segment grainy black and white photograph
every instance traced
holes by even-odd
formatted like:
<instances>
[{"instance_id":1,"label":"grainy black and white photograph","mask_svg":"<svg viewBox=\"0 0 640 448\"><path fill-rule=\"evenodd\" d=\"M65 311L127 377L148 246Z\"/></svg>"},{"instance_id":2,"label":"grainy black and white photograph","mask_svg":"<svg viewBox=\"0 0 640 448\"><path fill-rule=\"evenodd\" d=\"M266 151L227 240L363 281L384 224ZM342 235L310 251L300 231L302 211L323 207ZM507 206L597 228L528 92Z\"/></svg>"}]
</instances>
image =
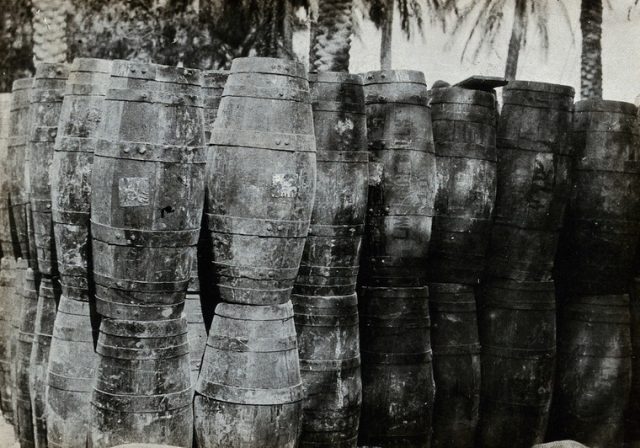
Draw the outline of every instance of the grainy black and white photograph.
<instances>
[{"instance_id":1,"label":"grainy black and white photograph","mask_svg":"<svg viewBox=\"0 0 640 448\"><path fill-rule=\"evenodd\" d=\"M0 448L640 448L640 0L0 0Z\"/></svg>"}]
</instances>

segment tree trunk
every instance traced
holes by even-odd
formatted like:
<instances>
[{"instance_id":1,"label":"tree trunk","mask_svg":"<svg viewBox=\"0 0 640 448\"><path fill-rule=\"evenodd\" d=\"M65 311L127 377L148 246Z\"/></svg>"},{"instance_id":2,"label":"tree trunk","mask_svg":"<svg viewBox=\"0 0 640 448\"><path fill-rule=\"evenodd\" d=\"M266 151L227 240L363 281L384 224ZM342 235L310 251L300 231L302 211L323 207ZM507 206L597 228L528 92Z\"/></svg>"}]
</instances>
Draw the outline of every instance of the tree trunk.
<instances>
[{"instance_id":1,"label":"tree trunk","mask_svg":"<svg viewBox=\"0 0 640 448\"><path fill-rule=\"evenodd\" d=\"M526 0L516 0L514 11L514 18L508 51L505 73L505 78L510 81L516 79L519 56L524 35L525 30L526 10Z\"/></svg>"},{"instance_id":2,"label":"tree trunk","mask_svg":"<svg viewBox=\"0 0 640 448\"><path fill-rule=\"evenodd\" d=\"M348 72L349 66L349 57L352 29L352 14L353 0L320 0L317 21L311 25L310 70L316 72L329 71Z\"/></svg>"},{"instance_id":3,"label":"tree trunk","mask_svg":"<svg viewBox=\"0 0 640 448\"><path fill-rule=\"evenodd\" d=\"M602 31L602 21L603 9L602 0L582 0L581 7L580 21L582 37L581 70L581 99L598 98L602 98L602 47L601 43Z\"/></svg>"},{"instance_id":4,"label":"tree trunk","mask_svg":"<svg viewBox=\"0 0 640 448\"><path fill-rule=\"evenodd\" d=\"M67 58L67 38L66 34L67 30L67 15L70 11L69 0L32 0L33 24L34 35L33 36L33 45L34 63L47 62L58 63L65 62Z\"/></svg>"},{"instance_id":5,"label":"tree trunk","mask_svg":"<svg viewBox=\"0 0 640 448\"><path fill-rule=\"evenodd\" d=\"M392 55L391 51L392 43L392 36L394 12L394 4L395 0L385 0L384 13L384 19L382 25L381 49L380 54L380 64L382 70L391 70L392 62Z\"/></svg>"}]
</instances>

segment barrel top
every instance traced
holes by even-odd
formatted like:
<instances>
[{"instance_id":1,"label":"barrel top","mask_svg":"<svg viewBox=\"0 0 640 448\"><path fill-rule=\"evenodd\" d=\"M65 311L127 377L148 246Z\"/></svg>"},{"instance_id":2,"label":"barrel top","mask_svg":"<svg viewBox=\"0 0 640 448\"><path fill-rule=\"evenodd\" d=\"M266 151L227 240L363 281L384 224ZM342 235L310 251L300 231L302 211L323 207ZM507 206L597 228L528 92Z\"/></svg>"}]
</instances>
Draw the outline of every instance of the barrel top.
<instances>
[{"instance_id":1,"label":"barrel top","mask_svg":"<svg viewBox=\"0 0 640 448\"><path fill-rule=\"evenodd\" d=\"M585 99L587 100L582 100L575 103L575 112L606 112L619 113L633 115L637 114L637 109L634 104L627 102L596 99Z\"/></svg>"},{"instance_id":2,"label":"barrel top","mask_svg":"<svg viewBox=\"0 0 640 448\"><path fill-rule=\"evenodd\" d=\"M372 71L368 72L363 76L365 85L393 83L416 83L426 85L426 80L423 72L412 70L381 70L379 71Z\"/></svg>"},{"instance_id":3,"label":"barrel top","mask_svg":"<svg viewBox=\"0 0 640 448\"><path fill-rule=\"evenodd\" d=\"M258 73L289 76L308 79L304 65L296 61L282 59L278 58L256 57L244 57L233 59L231 67L230 74L239 73Z\"/></svg>"},{"instance_id":4,"label":"barrel top","mask_svg":"<svg viewBox=\"0 0 640 448\"><path fill-rule=\"evenodd\" d=\"M225 70L208 70L203 72L203 87L223 88L229 75L229 71Z\"/></svg>"},{"instance_id":5,"label":"barrel top","mask_svg":"<svg viewBox=\"0 0 640 448\"><path fill-rule=\"evenodd\" d=\"M487 91L475 90L458 87L452 86L454 87L445 87L432 89L430 94L431 98L431 104L449 103L458 104L471 104L491 108L495 108L495 98L493 94Z\"/></svg>"},{"instance_id":6,"label":"barrel top","mask_svg":"<svg viewBox=\"0 0 640 448\"><path fill-rule=\"evenodd\" d=\"M349 84L362 85L363 81L362 76L358 74L352 74L344 72L316 72L312 73L309 73L309 82L332 83Z\"/></svg>"},{"instance_id":7,"label":"barrel top","mask_svg":"<svg viewBox=\"0 0 640 448\"><path fill-rule=\"evenodd\" d=\"M24 90L29 89L32 87L33 81L33 77L28 77L26 78L22 78L14 80L12 86L12 91Z\"/></svg>"},{"instance_id":8,"label":"barrel top","mask_svg":"<svg viewBox=\"0 0 640 448\"><path fill-rule=\"evenodd\" d=\"M103 59L91 58L75 58L71 65L70 72L94 72L101 73L110 74L111 72L112 61Z\"/></svg>"},{"instance_id":9,"label":"barrel top","mask_svg":"<svg viewBox=\"0 0 640 448\"><path fill-rule=\"evenodd\" d=\"M114 60L112 63L111 77L118 77L136 79L144 79L152 81L181 84L201 86L203 77L201 70L181 67L173 67L162 65L136 62L121 60Z\"/></svg>"},{"instance_id":10,"label":"barrel top","mask_svg":"<svg viewBox=\"0 0 640 448\"><path fill-rule=\"evenodd\" d=\"M225 303L221 303L216 306L215 313L218 316L241 320L254 321L258 321L281 320L293 317L293 307L291 301L282 304L266 306L246 305Z\"/></svg>"},{"instance_id":11,"label":"barrel top","mask_svg":"<svg viewBox=\"0 0 640 448\"><path fill-rule=\"evenodd\" d=\"M67 79L69 72L69 65L62 63L43 63L45 62L36 64L35 79Z\"/></svg>"},{"instance_id":12,"label":"barrel top","mask_svg":"<svg viewBox=\"0 0 640 448\"><path fill-rule=\"evenodd\" d=\"M573 97L575 95L575 91L573 87L565 85L541 82L514 80L516 81L511 81L503 88L506 90L520 90L535 91L551 93Z\"/></svg>"}]
</instances>

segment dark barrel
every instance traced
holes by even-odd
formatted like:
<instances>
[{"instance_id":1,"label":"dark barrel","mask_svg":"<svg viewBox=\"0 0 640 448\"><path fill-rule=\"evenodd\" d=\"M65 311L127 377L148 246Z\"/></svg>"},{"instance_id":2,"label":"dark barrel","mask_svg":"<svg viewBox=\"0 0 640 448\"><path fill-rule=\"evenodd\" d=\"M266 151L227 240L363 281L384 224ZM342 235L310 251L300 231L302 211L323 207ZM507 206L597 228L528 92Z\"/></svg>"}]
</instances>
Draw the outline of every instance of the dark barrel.
<instances>
[{"instance_id":1,"label":"dark barrel","mask_svg":"<svg viewBox=\"0 0 640 448\"><path fill-rule=\"evenodd\" d=\"M484 270L486 254L491 232L491 222L496 193L496 99L493 93L456 87L433 89L430 93L431 114L437 164L437 187L435 199L435 208L429 257L429 280L435 282L477 284Z\"/></svg>"},{"instance_id":2,"label":"dark barrel","mask_svg":"<svg viewBox=\"0 0 640 448\"><path fill-rule=\"evenodd\" d=\"M392 286L423 285L427 267L426 262L430 242L436 187L436 162L431 123L431 112L427 102L427 90L423 72L398 70L369 72L364 77L365 106L367 119L367 136L370 156L369 175L368 209L362 259L361 276L365 284L376 286Z\"/></svg>"},{"instance_id":3,"label":"dark barrel","mask_svg":"<svg viewBox=\"0 0 640 448\"><path fill-rule=\"evenodd\" d=\"M229 72L225 70L208 70L203 72L203 79L202 94L204 101L204 122L205 142L209 142L223 91Z\"/></svg>"},{"instance_id":4,"label":"dark barrel","mask_svg":"<svg viewBox=\"0 0 640 448\"><path fill-rule=\"evenodd\" d=\"M628 292L628 286L635 272L635 258L640 232L640 136L636 119L637 108L631 103L599 100L584 100L576 103L573 131L573 137L576 154L574 160L575 176L569 208L567 224L563 232L558 261L558 277L561 282L563 294L574 295L622 294Z\"/></svg>"},{"instance_id":5,"label":"dark barrel","mask_svg":"<svg viewBox=\"0 0 640 448\"><path fill-rule=\"evenodd\" d=\"M11 320L11 328L10 351L11 355L10 364L10 372L12 392L12 404L14 416L14 426L19 434L17 411L18 407L18 369L19 361L18 341L21 325L24 288L24 283L27 267L27 261L20 258L14 264L15 268L14 287L15 292L13 296L14 313Z\"/></svg>"},{"instance_id":6,"label":"dark barrel","mask_svg":"<svg viewBox=\"0 0 640 448\"><path fill-rule=\"evenodd\" d=\"M8 421L14 423L13 395L14 393L13 386L14 388L11 371L11 363L16 354L12 351L15 345L12 339L18 335L12 335L13 327L13 320L16 320L17 307L20 303L19 299L16 295L15 284L15 260L10 256L5 256L1 259L0 268L0 409L4 418Z\"/></svg>"},{"instance_id":7,"label":"dark barrel","mask_svg":"<svg viewBox=\"0 0 640 448\"><path fill-rule=\"evenodd\" d=\"M196 438L199 448L296 448L300 431L303 395L292 304L288 303L268 306L257 306L218 303L210 330L202 366L196 389L194 405Z\"/></svg>"},{"instance_id":8,"label":"dark barrel","mask_svg":"<svg viewBox=\"0 0 640 448\"><path fill-rule=\"evenodd\" d=\"M436 389L433 418L433 432L432 447L437 448L468 448L474 445L479 416L481 377L480 343L474 289L470 286L458 284L432 283L429 286L429 303L431 322L431 345L433 352L433 366Z\"/></svg>"},{"instance_id":9,"label":"dark barrel","mask_svg":"<svg viewBox=\"0 0 640 448\"><path fill-rule=\"evenodd\" d=\"M428 297L428 287L398 288L376 287L362 287L359 296L363 399L358 445L398 448L414 447L425 448L430 446L435 388L433 375Z\"/></svg>"},{"instance_id":10,"label":"dark barrel","mask_svg":"<svg viewBox=\"0 0 640 448\"><path fill-rule=\"evenodd\" d=\"M203 315L200 286L198 275L198 265L197 260L194 263L194 267L187 291L184 309L188 325L188 335L190 355L190 366L192 385L195 389L197 378L199 374L206 345L207 337L207 331Z\"/></svg>"},{"instance_id":11,"label":"dark barrel","mask_svg":"<svg viewBox=\"0 0 640 448\"><path fill-rule=\"evenodd\" d=\"M577 440L592 448L619 448L623 447L624 415L631 386L631 353L629 297L625 295L586 296L570 298L562 305L558 329L558 361L552 414L549 433L552 440L565 438Z\"/></svg>"},{"instance_id":12,"label":"dark barrel","mask_svg":"<svg viewBox=\"0 0 640 448\"><path fill-rule=\"evenodd\" d=\"M503 88L503 105L499 119L497 139L498 158L495 218L487 263L488 273L495 277L524 281L547 281L551 279L558 239L558 232L563 223L563 217L570 190L571 143L570 138L574 90L570 86L524 81L513 81Z\"/></svg>"},{"instance_id":13,"label":"dark barrel","mask_svg":"<svg viewBox=\"0 0 640 448\"><path fill-rule=\"evenodd\" d=\"M91 200L91 227L94 281L96 288L97 311L103 316L127 320L159 320L179 317L182 312L199 234L204 198L203 112L200 94L202 80L200 71L196 70L113 60L110 82L104 104L104 114L94 152Z\"/></svg>"},{"instance_id":14,"label":"dark barrel","mask_svg":"<svg viewBox=\"0 0 640 448\"><path fill-rule=\"evenodd\" d=\"M316 149L307 76L303 65L295 62L269 58L238 58L233 61L220 104L210 143L207 162L208 224L213 242L213 263L217 293L224 302L260 305L280 304L288 301L297 274L307 234L315 191L316 167Z\"/></svg>"},{"instance_id":15,"label":"dark barrel","mask_svg":"<svg viewBox=\"0 0 640 448\"><path fill-rule=\"evenodd\" d=\"M328 72L309 75L317 149L317 180L315 200L308 235L294 288L295 294L320 296L347 295L355 293L361 244L364 228L367 200L368 154L366 148L366 128L362 82L360 76L341 73Z\"/></svg>"},{"instance_id":16,"label":"dark barrel","mask_svg":"<svg viewBox=\"0 0 640 448\"><path fill-rule=\"evenodd\" d=\"M292 295L295 317L301 375L305 390L305 395L301 441L299 447L355 448L357 443L362 391L360 368L360 356L357 297L355 293L350 295L325 297L319 296Z\"/></svg>"},{"instance_id":17,"label":"dark barrel","mask_svg":"<svg viewBox=\"0 0 640 448\"><path fill-rule=\"evenodd\" d=\"M8 151L10 128L11 102L11 93L0 93L0 194L0 255L3 257L9 257L14 258L15 254L14 246L14 240L11 233L10 214L10 204L11 178L12 174L9 168L9 149Z\"/></svg>"},{"instance_id":18,"label":"dark barrel","mask_svg":"<svg viewBox=\"0 0 640 448\"><path fill-rule=\"evenodd\" d=\"M101 322L97 346L99 361L91 402L92 406L90 445L94 448L109 448L115 445L141 440L147 443L164 443L185 448L192 447L193 425L192 392L189 367L189 349L186 320L182 318L158 321L130 321L104 318Z\"/></svg>"},{"instance_id":19,"label":"dark barrel","mask_svg":"<svg viewBox=\"0 0 640 448\"><path fill-rule=\"evenodd\" d=\"M552 397L556 349L556 306L554 282L521 282L494 279L486 282L482 289L480 318L479 322L482 351L482 370L481 415L479 438L481 446L496 448L503 447L529 447L544 440Z\"/></svg>"},{"instance_id":20,"label":"dark barrel","mask_svg":"<svg viewBox=\"0 0 640 448\"><path fill-rule=\"evenodd\" d=\"M640 426L636 423L640 421L640 277L636 277L631 284L630 293L630 331L632 347L632 380L629 397L629 403L625 417L625 442L629 444L629 448L637 448L640 444ZM636 265L636 273L638 273L639 265Z\"/></svg>"},{"instance_id":21,"label":"dark barrel","mask_svg":"<svg viewBox=\"0 0 640 448\"><path fill-rule=\"evenodd\" d=\"M10 202L12 230L12 238L15 238L14 245L15 255L29 261L29 250L27 216L27 211L29 207L29 193L26 182L26 154L30 98L33 78L23 78L13 81L9 126L8 158L7 167L10 183Z\"/></svg>"}]
</instances>

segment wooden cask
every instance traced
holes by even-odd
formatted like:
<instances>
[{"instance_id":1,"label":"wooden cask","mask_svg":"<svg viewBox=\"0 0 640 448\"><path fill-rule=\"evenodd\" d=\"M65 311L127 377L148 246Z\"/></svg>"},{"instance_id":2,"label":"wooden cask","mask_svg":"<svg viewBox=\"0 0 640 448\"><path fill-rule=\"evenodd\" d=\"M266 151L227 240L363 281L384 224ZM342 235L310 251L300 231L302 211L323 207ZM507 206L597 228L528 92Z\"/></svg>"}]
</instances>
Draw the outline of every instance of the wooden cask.
<instances>
[{"instance_id":1,"label":"wooden cask","mask_svg":"<svg viewBox=\"0 0 640 448\"><path fill-rule=\"evenodd\" d=\"M481 446L496 448L503 447L528 447L544 440L551 402L555 367L556 341L556 308L554 282L522 282L494 279L486 282L482 289L480 318L479 322L482 351L482 381L479 438Z\"/></svg>"},{"instance_id":2,"label":"wooden cask","mask_svg":"<svg viewBox=\"0 0 640 448\"><path fill-rule=\"evenodd\" d=\"M109 448L115 445L136 442L168 444L186 448L192 448L193 426L192 392L189 367L189 349L186 319L182 318L157 321L131 321L102 318L96 351L99 355L95 384L91 400L92 405L91 426L89 445L94 448Z\"/></svg>"},{"instance_id":3,"label":"wooden cask","mask_svg":"<svg viewBox=\"0 0 640 448\"><path fill-rule=\"evenodd\" d=\"M191 385L195 387L200 370L207 340L207 330L205 324L202 307L200 284L198 276L198 260L196 259L194 263L194 267L188 287L186 297L184 311L185 311L188 327L188 334L190 357Z\"/></svg>"},{"instance_id":4,"label":"wooden cask","mask_svg":"<svg viewBox=\"0 0 640 448\"><path fill-rule=\"evenodd\" d=\"M209 143L211 137L211 133L216 117L223 91L229 72L225 70L208 70L203 72L203 79L202 94L204 101L204 122L205 142Z\"/></svg>"},{"instance_id":5,"label":"wooden cask","mask_svg":"<svg viewBox=\"0 0 640 448\"><path fill-rule=\"evenodd\" d=\"M480 345L475 295L473 287L459 284L431 283L429 287L429 303L431 322L431 344L433 352L433 366L436 389L433 419L433 432L432 447L437 448L466 448L474 445L479 418L481 375Z\"/></svg>"},{"instance_id":6,"label":"wooden cask","mask_svg":"<svg viewBox=\"0 0 640 448\"><path fill-rule=\"evenodd\" d=\"M202 366L196 389L194 404L196 440L199 448L295 448L297 444L301 426L303 391L300 373L293 308L290 302L282 304L265 306L219 303L210 330Z\"/></svg>"},{"instance_id":7,"label":"wooden cask","mask_svg":"<svg viewBox=\"0 0 640 448\"><path fill-rule=\"evenodd\" d=\"M16 318L17 306L20 303L16 293L14 281L16 272L15 261L11 256L7 255L2 258L0 264L0 409L4 418L10 423L14 423L13 403L14 385L11 375L11 368L12 358L16 355L12 351L13 347L12 340L13 323Z\"/></svg>"},{"instance_id":8,"label":"wooden cask","mask_svg":"<svg viewBox=\"0 0 640 448\"><path fill-rule=\"evenodd\" d=\"M489 274L495 277L524 281L549 281L551 277L558 240L558 231L563 223L565 207L569 197L570 185L571 144L570 139L574 89L568 86L525 81L513 81L503 88L503 105L498 125L497 144L498 152L497 181L497 191L494 222L487 265Z\"/></svg>"},{"instance_id":9,"label":"wooden cask","mask_svg":"<svg viewBox=\"0 0 640 448\"><path fill-rule=\"evenodd\" d=\"M576 103L573 136L576 154L574 160L575 176L569 208L567 224L563 233L558 259L558 271L563 293L571 296L578 295L619 294L626 293L634 274L635 258L640 230L640 133L636 117L637 109L633 104L620 102L599 100L584 100Z\"/></svg>"},{"instance_id":10,"label":"wooden cask","mask_svg":"<svg viewBox=\"0 0 640 448\"><path fill-rule=\"evenodd\" d=\"M433 374L428 297L428 287L391 288L362 286L359 297L363 397L358 444L366 446L381 446L393 448L410 447L429 448L431 439L435 387Z\"/></svg>"},{"instance_id":11,"label":"wooden cask","mask_svg":"<svg viewBox=\"0 0 640 448\"><path fill-rule=\"evenodd\" d=\"M495 93L451 87L434 89L430 93L430 98L433 132L437 162L437 187L435 199L435 210L429 256L429 280L435 282L470 284L477 284L484 271L486 254L490 237L492 217L496 194L496 121L497 115Z\"/></svg>"},{"instance_id":12,"label":"wooden cask","mask_svg":"<svg viewBox=\"0 0 640 448\"><path fill-rule=\"evenodd\" d=\"M292 294L300 364L300 368L305 394L300 447L353 448L357 446L360 411L362 400L362 386L361 382L358 308L356 294L341 296L308 296Z\"/></svg>"},{"instance_id":13,"label":"wooden cask","mask_svg":"<svg viewBox=\"0 0 640 448\"><path fill-rule=\"evenodd\" d=\"M551 426L549 434L552 439L568 438L577 440L592 448L619 448L623 446L624 418L623 414L626 408L631 385L631 353L629 299L628 294L618 295L588 296L570 298L562 305L558 330L558 360Z\"/></svg>"},{"instance_id":14,"label":"wooden cask","mask_svg":"<svg viewBox=\"0 0 640 448\"><path fill-rule=\"evenodd\" d=\"M366 127L362 81L359 76L342 73L325 72L310 75L310 84L317 151L316 195L307 238L294 288L294 293L317 296L349 295L355 292L367 201L368 155L366 148Z\"/></svg>"},{"instance_id":15,"label":"wooden cask","mask_svg":"<svg viewBox=\"0 0 640 448\"><path fill-rule=\"evenodd\" d=\"M204 182L203 113L200 92L202 80L201 73L197 70L136 63L124 61L113 61L108 91L104 101L104 118L101 123L93 159L91 203L91 225L93 264L97 309L102 316L127 320L152 320L175 319L181 316L199 234L204 198Z\"/></svg>"},{"instance_id":16,"label":"wooden cask","mask_svg":"<svg viewBox=\"0 0 640 448\"><path fill-rule=\"evenodd\" d=\"M15 273L14 286L15 292L13 297L14 313L11 320L11 329L10 350L11 354L10 371L12 392L12 404L14 416L14 427L18 430L18 422L17 415L18 403L17 399L18 395L17 378L19 360L18 351L18 339L20 332L22 314L24 282L27 268L27 261L20 258L15 261Z\"/></svg>"},{"instance_id":17,"label":"wooden cask","mask_svg":"<svg viewBox=\"0 0 640 448\"><path fill-rule=\"evenodd\" d=\"M10 205L11 177L12 173L9 169L9 149L8 151L10 129L11 101L11 93L0 93L0 193L0 255L3 257L9 257L14 258L15 254L14 247L14 241L11 234L10 215Z\"/></svg>"},{"instance_id":18,"label":"wooden cask","mask_svg":"<svg viewBox=\"0 0 640 448\"><path fill-rule=\"evenodd\" d=\"M629 446L629 448L638 448L640 445L640 418L640 278L636 277L631 284L630 291L630 332L632 347L632 379L629 397L629 402L628 407L625 413L625 441ZM637 264L636 273L638 268Z\"/></svg>"},{"instance_id":19,"label":"wooden cask","mask_svg":"<svg viewBox=\"0 0 640 448\"><path fill-rule=\"evenodd\" d=\"M8 159L7 167L10 181L10 194L11 222L13 223L12 236L15 240L14 244L15 256L29 261L29 248L27 223L28 193L26 181L26 154L30 98L33 78L24 78L13 81L9 126Z\"/></svg>"},{"instance_id":20,"label":"wooden cask","mask_svg":"<svg viewBox=\"0 0 640 448\"><path fill-rule=\"evenodd\" d=\"M207 162L207 218L213 244L213 262L217 294L224 302L259 305L283 304L289 301L292 287L297 275L308 229L315 193L316 165L316 148L307 76L303 65L295 62L269 58L239 58L234 60L224 89L210 143Z\"/></svg>"},{"instance_id":21,"label":"wooden cask","mask_svg":"<svg viewBox=\"0 0 640 448\"><path fill-rule=\"evenodd\" d=\"M90 422L91 409L90 402L96 370L97 357L95 353L94 344L97 339L97 316L93 305L87 300L72 299L62 294L54 323L48 364L46 413L47 423L47 438L49 448L86 448Z\"/></svg>"},{"instance_id":22,"label":"wooden cask","mask_svg":"<svg viewBox=\"0 0 640 448\"><path fill-rule=\"evenodd\" d=\"M424 76L420 71L372 71L365 75L364 86L367 122L367 136L370 156L369 175L368 209L362 259L361 276L365 284L376 286L419 286L425 284L426 264L432 225L436 187L436 163L431 122L431 113L427 103L427 91Z\"/></svg>"}]
</instances>

